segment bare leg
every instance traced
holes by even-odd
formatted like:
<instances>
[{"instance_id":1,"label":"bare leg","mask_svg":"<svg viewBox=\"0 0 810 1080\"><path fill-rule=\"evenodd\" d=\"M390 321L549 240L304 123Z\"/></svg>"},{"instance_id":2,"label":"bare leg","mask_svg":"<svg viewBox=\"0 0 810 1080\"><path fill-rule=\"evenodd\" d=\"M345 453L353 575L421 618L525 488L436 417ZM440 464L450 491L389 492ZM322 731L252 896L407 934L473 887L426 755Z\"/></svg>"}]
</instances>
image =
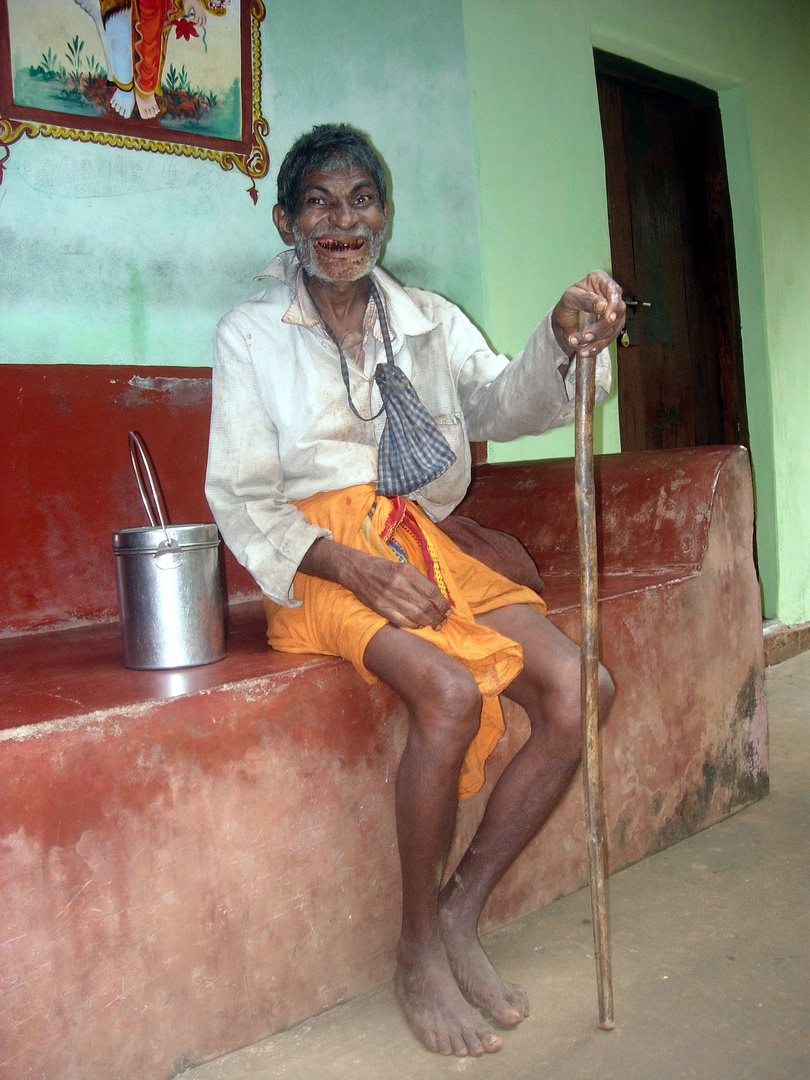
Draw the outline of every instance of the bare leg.
<instances>
[{"instance_id":1,"label":"bare leg","mask_svg":"<svg viewBox=\"0 0 810 1080\"><path fill-rule=\"evenodd\" d=\"M373 635L363 658L367 667L400 694L408 709L411 726L396 778L396 818L403 884L403 915L395 985L398 1000L414 1032L431 1051L459 1056L478 1055L500 1049L502 1042L482 1016L466 1002L454 978L439 934L437 908L438 895L455 826L458 778L461 762L479 724L481 701L477 686L466 668L433 645L389 624Z\"/></svg>"},{"instance_id":2,"label":"bare leg","mask_svg":"<svg viewBox=\"0 0 810 1080\"><path fill-rule=\"evenodd\" d=\"M504 693L525 708L531 723L531 736L507 767L492 792L481 825L457 869L440 896L440 930L455 977L466 995L504 1025L514 1026L528 1014L528 997L520 987L502 981L481 948L477 933L478 919L491 891L520 852L539 831L567 789L580 761L581 747L579 648L533 608L521 605L503 608L480 617L479 621L520 642L524 651L524 669ZM613 697L613 685L605 669L600 669L600 718L604 718Z\"/></svg>"},{"instance_id":3,"label":"bare leg","mask_svg":"<svg viewBox=\"0 0 810 1080\"><path fill-rule=\"evenodd\" d=\"M108 68L108 73L118 84L118 88L113 93L110 103L114 110L126 119L132 115L135 105L135 94L132 88L133 74L131 11L129 7L115 12L109 16L106 22L106 32L108 37L112 68Z\"/></svg>"}]
</instances>

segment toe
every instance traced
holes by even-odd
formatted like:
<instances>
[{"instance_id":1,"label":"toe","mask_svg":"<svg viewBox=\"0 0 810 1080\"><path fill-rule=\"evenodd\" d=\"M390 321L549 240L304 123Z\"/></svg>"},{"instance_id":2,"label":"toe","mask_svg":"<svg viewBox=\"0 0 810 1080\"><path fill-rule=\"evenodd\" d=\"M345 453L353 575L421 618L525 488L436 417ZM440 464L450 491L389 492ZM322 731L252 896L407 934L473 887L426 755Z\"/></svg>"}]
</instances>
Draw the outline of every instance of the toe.
<instances>
[{"instance_id":1,"label":"toe","mask_svg":"<svg viewBox=\"0 0 810 1080\"><path fill-rule=\"evenodd\" d=\"M497 1021L505 1026L510 1027L518 1025L524 1017L524 1013L507 1002L503 1002L493 1006L491 1013Z\"/></svg>"},{"instance_id":2,"label":"toe","mask_svg":"<svg viewBox=\"0 0 810 1080\"><path fill-rule=\"evenodd\" d=\"M521 1019L529 1015L529 1001L528 996L524 989L519 985L514 983L506 983L507 994L506 998L508 1002L519 1015Z\"/></svg>"},{"instance_id":3,"label":"toe","mask_svg":"<svg viewBox=\"0 0 810 1080\"><path fill-rule=\"evenodd\" d=\"M444 1056L450 1056L454 1054L455 1050L452 1037L450 1033L445 1027L437 1025L435 1033L431 1032L434 1036L434 1045L427 1047L430 1049Z\"/></svg>"},{"instance_id":4,"label":"toe","mask_svg":"<svg viewBox=\"0 0 810 1080\"><path fill-rule=\"evenodd\" d=\"M426 1030L420 1033L420 1037L429 1051L435 1053L445 1053L441 1046L440 1041L435 1032L431 1030Z\"/></svg>"},{"instance_id":5,"label":"toe","mask_svg":"<svg viewBox=\"0 0 810 1080\"><path fill-rule=\"evenodd\" d=\"M461 1028L461 1035L465 1046L464 1054L458 1056L465 1056L468 1054L473 1057L481 1057L485 1052L485 1048L483 1040L489 1032L489 1029L483 1032L476 1030L476 1026L466 1025Z\"/></svg>"},{"instance_id":6,"label":"toe","mask_svg":"<svg viewBox=\"0 0 810 1080\"><path fill-rule=\"evenodd\" d=\"M490 1053L496 1052L501 1049L503 1044L501 1039L493 1031L484 1038L483 1043L485 1052Z\"/></svg>"},{"instance_id":7,"label":"toe","mask_svg":"<svg viewBox=\"0 0 810 1080\"><path fill-rule=\"evenodd\" d=\"M457 1057L468 1057L472 1052L474 1057L474 1052L468 1046L467 1040L463 1032L455 1033L452 1038L453 1054Z\"/></svg>"}]
</instances>

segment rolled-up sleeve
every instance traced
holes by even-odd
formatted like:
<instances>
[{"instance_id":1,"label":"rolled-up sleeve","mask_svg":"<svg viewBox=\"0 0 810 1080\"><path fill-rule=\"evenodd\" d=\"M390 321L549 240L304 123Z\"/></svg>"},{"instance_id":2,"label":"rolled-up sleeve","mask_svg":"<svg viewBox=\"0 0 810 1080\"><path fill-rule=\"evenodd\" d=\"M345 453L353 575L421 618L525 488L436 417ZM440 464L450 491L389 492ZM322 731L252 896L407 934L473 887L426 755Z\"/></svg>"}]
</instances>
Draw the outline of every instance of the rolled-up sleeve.
<instances>
[{"instance_id":1,"label":"rolled-up sleeve","mask_svg":"<svg viewBox=\"0 0 810 1080\"><path fill-rule=\"evenodd\" d=\"M509 362L488 350L474 349L460 370L459 387L470 439L474 441L487 440L506 442L525 435L537 435L551 428L567 425L574 417L576 360L570 361L553 336L550 312L533 332L525 349ZM596 374L596 403L600 404L608 395L611 384L611 365L608 351L604 350L597 355Z\"/></svg>"},{"instance_id":2,"label":"rolled-up sleeve","mask_svg":"<svg viewBox=\"0 0 810 1080\"><path fill-rule=\"evenodd\" d=\"M246 567L266 595L283 606L298 606L293 594L293 578L304 555L316 538L332 535L326 530L310 524L299 510L284 496L284 475L279 462L277 431L261 399L246 337L233 314L220 321L215 338L212 396L212 411L205 493L222 537L240 563Z\"/></svg>"}]
</instances>

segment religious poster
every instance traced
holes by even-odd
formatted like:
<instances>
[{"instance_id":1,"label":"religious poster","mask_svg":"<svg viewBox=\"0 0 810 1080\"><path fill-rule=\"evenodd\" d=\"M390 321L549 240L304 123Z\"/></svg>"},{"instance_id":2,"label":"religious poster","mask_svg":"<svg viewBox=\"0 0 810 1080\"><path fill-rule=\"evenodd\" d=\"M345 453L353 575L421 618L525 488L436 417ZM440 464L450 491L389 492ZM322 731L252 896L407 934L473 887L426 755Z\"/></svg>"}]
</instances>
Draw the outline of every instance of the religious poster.
<instances>
[{"instance_id":1,"label":"religious poster","mask_svg":"<svg viewBox=\"0 0 810 1080\"><path fill-rule=\"evenodd\" d=\"M42 135L217 160L226 170L234 167L254 179L265 174L268 163L263 138L267 130L260 106L260 23L265 14L262 0L36 0L0 0L0 152L22 136Z\"/></svg>"}]
</instances>

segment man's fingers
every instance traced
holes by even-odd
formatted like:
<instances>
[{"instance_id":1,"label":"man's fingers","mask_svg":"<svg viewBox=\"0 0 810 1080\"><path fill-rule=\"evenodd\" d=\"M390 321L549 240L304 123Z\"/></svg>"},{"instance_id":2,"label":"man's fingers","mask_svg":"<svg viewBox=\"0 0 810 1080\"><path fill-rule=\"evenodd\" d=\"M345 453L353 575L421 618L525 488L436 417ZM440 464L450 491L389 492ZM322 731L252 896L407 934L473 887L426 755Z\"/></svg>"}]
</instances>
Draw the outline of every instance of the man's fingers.
<instances>
[{"instance_id":1,"label":"man's fingers","mask_svg":"<svg viewBox=\"0 0 810 1080\"><path fill-rule=\"evenodd\" d=\"M406 610L404 607L393 607L388 612L380 611L392 624L402 628L415 629L429 626L433 629L439 629L444 623L449 613L442 612L432 605L429 609L411 607Z\"/></svg>"},{"instance_id":2,"label":"man's fingers","mask_svg":"<svg viewBox=\"0 0 810 1080\"><path fill-rule=\"evenodd\" d=\"M612 312L616 312L624 306L620 287L608 277L608 282L612 287L607 291L598 291L587 287L588 279L569 288L563 296L562 305L565 310L578 315L580 311L602 317Z\"/></svg>"},{"instance_id":3,"label":"man's fingers","mask_svg":"<svg viewBox=\"0 0 810 1080\"><path fill-rule=\"evenodd\" d=\"M430 626L436 629L442 625L450 611L450 605L436 585L409 564L401 564L380 560L380 564L375 564L372 573L365 577L362 589L357 592L358 598L394 625L404 628L415 628Z\"/></svg>"},{"instance_id":4,"label":"man's fingers","mask_svg":"<svg viewBox=\"0 0 810 1080\"><path fill-rule=\"evenodd\" d=\"M387 618L403 620L414 625L440 625L448 614L432 601L423 597L403 596L393 596L389 594L385 605L388 609Z\"/></svg>"},{"instance_id":5,"label":"man's fingers","mask_svg":"<svg viewBox=\"0 0 810 1080\"><path fill-rule=\"evenodd\" d=\"M567 343L585 355L600 351L608 346L615 339L624 323L625 309L620 286L604 272L594 272L586 278L570 287L563 296L560 306L570 324L565 327ZM592 316L584 327L582 321Z\"/></svg>"},{"instance_id":6,"label":"man's fingers","mask_svg":"<svg viewBox=\"0 0 810 1080\"><path fill-rule=\"evenodd\" d=\"M435 629L441 626L450 613L450 606L440 591L423 577L422 581L436 591L425 596L419 590L419 595L401 598L400 604L395 606L397 610L413 627L430 626Z\"/></svg>"},{"instance_id":7,"label":"man's fingers","mask_svg":"<svg viewBox=\"0 0 810 1080\"><path fill-rule=\"evenodd\" d=\"M386 616L391 624L400 628L407 629L421 629L425 627L429 627L434 630L439 630L446 620L446 616L438 616L434 613L432 617L426 617L411 618L398 612L392 612L390 615Z\"/></svg>"}]
</instances>

